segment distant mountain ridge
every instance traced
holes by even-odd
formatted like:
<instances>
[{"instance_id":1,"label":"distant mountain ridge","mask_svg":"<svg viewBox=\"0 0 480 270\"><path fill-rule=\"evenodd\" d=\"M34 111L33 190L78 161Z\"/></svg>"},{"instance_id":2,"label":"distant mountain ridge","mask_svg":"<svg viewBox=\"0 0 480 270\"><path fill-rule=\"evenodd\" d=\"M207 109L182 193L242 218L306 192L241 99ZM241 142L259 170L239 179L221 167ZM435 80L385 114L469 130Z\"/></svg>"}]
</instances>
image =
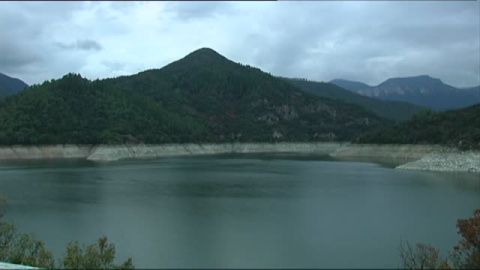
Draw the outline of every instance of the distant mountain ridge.
<instances>
[{"instance_id":1,"label":"distant mountain ridge","mask_svg":"<svg viewBox=\"0 0 480 270\"><path fill-rule=\"evenodd\" d=\"M63 144L67 143L82 144L155 143L190 143L261 142L352 141L362 133L383 124L387 121L361 106L310 94L285 81L253 67L233 62L211 49L202 48L162 68L148 70L129 76L91 81L76 74L68 74L60 79L47 81L42 84L29 87L20 93L0 100L0 144Z\"/></svg>"},{"instance_id":2,"label":"distant mountain ridge","mask_svg":"<svg viewBox=\"0 0 480 270\"><path fill-rule=\"evenodd\" d=\"M328 82L334 84L348 90L359 92L357 91L361 91L360 92L366 89L368 89L373 88L373 87L364 83L356 81L351 81L343 79L335 79Z\"/></svg>"},{"instance_id":3,"label":"distant mountain ridge","mask_svg":"<svg viewBox=\"0 0 480 270\"><path fill-rule=\"evenodd\" d=\"M422 76L395 78L388 79L377 86L371 86L360 82L350 81L342 79L335 79L330 82L349 90L366 96L379 98L385 100L392 100L409 102L415 104L437 110L445 110L466 107L480 102L480 94L474 91L475 87L470 90L459 89L444 83L439 79L431 77L427 75L420 75Z\"/></svg>"},{"instance_id":4,"label":"distant mountain ridge","mask_svg":"<svg viewBox=\"0 0 480 270\"><path fill-rule=\"evenodd\" d=\"M27 84L19 79L8 76L4 74L0 73L0 98L8 96L15 94L29 86Z\"/></svg>"},{"instance_id":5,"label":"distant mountain ridge","mask_svg":"<svg viewBox=\"0 0 480 270\"><path fill-rule=\"evenodd\" d=\"M472 94L478 97L480 97L480 85L475 87L469 87L463 88L460 90L464 91L468 91L467 92Z\"/></svg>"},{"instance_id":6,"label":"distant mountain ridge","mask_svg":"<svg viewBox=\"0 0 480 270\"><path fill-rule=\"evenodd\" d=\"M328 83L311 81L304 79L296 79L282 78L307 92L319 96L341 100L345 102L356 104L372 111L378 115L385 118L398 121L401 121L410 119L412 115L421 110L426 108L406 102L383 100L359 94L345 89L333 83ZM346 82L352 87L357 87L361 88L364 84L357 82Z\"/></svg>"}]
</instances>

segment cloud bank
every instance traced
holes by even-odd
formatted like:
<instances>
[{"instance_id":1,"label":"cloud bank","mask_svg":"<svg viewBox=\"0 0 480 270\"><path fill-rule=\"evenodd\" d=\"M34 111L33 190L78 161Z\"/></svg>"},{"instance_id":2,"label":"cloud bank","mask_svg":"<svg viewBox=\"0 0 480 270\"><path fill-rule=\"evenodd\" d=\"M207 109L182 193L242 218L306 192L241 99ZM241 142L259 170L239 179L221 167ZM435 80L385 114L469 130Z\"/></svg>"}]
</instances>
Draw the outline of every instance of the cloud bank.
<instances>
[{"instance_id":1,"label":"cloud bank","mask_svg":"<svg viewBox=\"0 0 480 270\"><path fill-rule=\"evenodd\" d=\"M480 2L407 1L387 2L340 2L0 2L0 72L22 79L31 84L54 78L58 78L69 72L79 73L91 79L133 74L146 69L159 68L201 47L210 47L234 61L256 66L275 75L306 78L319 81L328 81L335 78L356 80L375 85L390 77L403 77L427 74L459 87L480 85Z\"/></svg>"}]
</instances>

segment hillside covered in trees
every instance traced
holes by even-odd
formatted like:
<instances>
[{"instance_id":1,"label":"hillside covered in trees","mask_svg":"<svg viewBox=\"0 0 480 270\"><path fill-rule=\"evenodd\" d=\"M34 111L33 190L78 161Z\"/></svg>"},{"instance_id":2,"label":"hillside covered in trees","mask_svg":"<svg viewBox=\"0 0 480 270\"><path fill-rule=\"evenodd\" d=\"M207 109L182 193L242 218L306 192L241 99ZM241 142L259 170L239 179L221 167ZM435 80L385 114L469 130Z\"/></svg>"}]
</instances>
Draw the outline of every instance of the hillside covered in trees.
<instances>
[{"instance_id":1,"label":"hillside covered in trees","mask_svg":"<svg viewBox=\"0 0 480 270\"><path fill-rule=\"evenodd\" d=\"M359 105L374 112L378 115L385 118L397 121L409 120L413 114L425 108L410 103L398 101L382 100L358 94L340 87L332 83L325 83L305 80L305 79L284 79L288 81L305 91L318 96L341 100L342 101Z\"/></svg>"},{"instance_id":2,"label":"hillside covered in trees","mask_svg":"<svg viewBox=\"0 0 480 270\"><path fill-rule=\"evenodd\" d=\"M282 141L320 141L353 140L362 133L382 125L386 121L369 111L359 106L306 93L287 82L263 72L256 68L232 62L211 49L202 48L160 69L148 70L135 75L101 80L90 81L75 74L69 74L60 79L32 86L18 94L0 101L0 144L58 144L67 143L88 144L111 143L158 143L255 141L259 142Z\"/></svg>"},{"instance_id":3,"label":"hillside covered in trees","mask_svg":"<svg viewBox=\"0 0 480 270\"><path fill-rule=\"evenodd\" d=\"M453 110L443 112L423 111L413 116L411 120L392 126L379 128L379 129L361 136L358 142L363 143L374 143L413 144L439 144L457 147L461 149L480 149L480 103L463 109Z\"/></svg>"}]
</instances>

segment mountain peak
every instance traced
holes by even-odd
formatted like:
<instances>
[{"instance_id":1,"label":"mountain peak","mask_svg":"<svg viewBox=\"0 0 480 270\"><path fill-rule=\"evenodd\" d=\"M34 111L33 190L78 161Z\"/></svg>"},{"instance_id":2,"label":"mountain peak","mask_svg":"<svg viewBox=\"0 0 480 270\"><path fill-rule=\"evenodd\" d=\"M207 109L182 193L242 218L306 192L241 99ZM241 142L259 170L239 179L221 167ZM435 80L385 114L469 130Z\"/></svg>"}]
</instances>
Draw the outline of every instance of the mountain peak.
<instances>
[{"instance_id":1,"label":"mountain peak","mask_svg":"<svg viewBox=\"0 0 480 270\"><path fill-rule=\"evenodd\" d=\"M430 83L439 84L437 83L443 84L443 83L440 79L432 77L428 75L420 75L418 76L406 77L402 77L392 78L388 79L384 82L381 84L390 83L394 83L421 84L426 84L424 83L432 84Z\"/></svg>"},{"instance_id":2,"label":"mountain peak","mask_svg":"<svg viewBox=\"0 0 480 270\"><path fill-rule=\"evenodd\" d=\"M172 69L179 69L177 68L183 69L196 68L207 65L207 66L216 65L220 63L223 63L229 60L214 50L213 49L204 47L196 50L190 53L181 59L174 62L162 68L162 69L167 70Z\"/></svg>"},{"instance_id":3,"label":"mountain peak","mask_svg":"<svg viewBox=\"0 0 480 270\"><path fill-rule=\"evenodd\" d=\"M12 97L5 106L0 106L0 130L12 131L11 139L0 136L0 144L38 144L87 143L91 144L116 143L144 143L148 144L165 143L227 143L236 141L249 142L300 141L340 141L353 140L363 131L373 129L386 122L368 109L354 104L339 102L305 93L296 87L261 70L233 62L210 49L202 48L160 69L145 71L135 75L96 81L82 80L80 76L71 73L55 83L45 83L35 88L35 91L26 91L25 95ZM45 124L52 126L45 132ZM24 126L16 124L26 122Z\"/></svg>"},{"instance_id":4,"label":"mountain peak","mask_svg":"<svg viewBox=\"0 0 480 270\"><path fill-rule=\"evenodd\" d=\"M479 102L480 92L477 88L469 88L470 90L461 91L454 87L444 83L441 79L433 77L429 75L419 75L415 76L390 78L376 86L371 87L361 83L338 79L330 81L335 84L341 87L357 93L371 97L379 98L385 100L391 100L402 101L438 110L453 109L468 106Z\"/></svg>"},{"instance_id":5,"label":"mountain peak","mask_svg":"<svg viewBox=\"0 0 480 270\"><path fill-rule=\"evenodd\" d=\"M201 58L202 60L209 59L217 59L221 58L222 59L226 59L226 58L214 50L210 48L205 47L196 50L188 54L185 58Z\"/></svg>"},{"instance_id":6,"label":"mountain peak","mask_svg":"<svg viewBox=\"0 0 480 270\"><path fill-rule=\"evenodd\" d=\"M436 79L428 75L424 74L425 75L420 75L408 77L402 77L405 78L410 78L425 79Z\"/></svg>"},{"instance_id":7,"label":"mountain peak","mask_svg":"<svg viewBox=\"0 0 480 270\"><path fill-rule=\"evenodd\" d=\"M428 75L421 75L417 76L411 78L413 79L419 80L422 81L426 81L424 82L429 81L435 82L439 83L437 82L444 83L440 80L442 79L432 77Z\"/></svg>"},{"instance_id":8,"label":"mountain peak","mask_svg":"<svg viewBox=\"0 0 480 270\"><path fill-rule=\"evenodd\" d=\"M218 52L217 52L211 48L207 47L203 47L201 48L200 48L192 52L191 54L196 53L203 53L218 54Z\"/></svg>"}]
</instances>

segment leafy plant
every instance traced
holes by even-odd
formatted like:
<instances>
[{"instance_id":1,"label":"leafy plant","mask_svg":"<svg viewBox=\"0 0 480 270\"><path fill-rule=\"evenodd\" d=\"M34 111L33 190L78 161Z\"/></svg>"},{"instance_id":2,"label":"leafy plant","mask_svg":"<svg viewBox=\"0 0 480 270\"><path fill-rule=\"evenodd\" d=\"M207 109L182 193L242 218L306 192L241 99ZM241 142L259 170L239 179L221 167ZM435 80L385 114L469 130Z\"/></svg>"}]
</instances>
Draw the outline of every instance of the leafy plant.
<instances>
[{"instance_id":1,"label":"leafy plant","mask_svg":"<svg viewBox=\"0 0 480 270\"><path fill-rule=\"evenodd\" d=\"M71 269L134 269L131 257L120 265L116 265L113 263L115 256L115 248L113 244L109 244L106 236L98 239L97 243L81 247L77 241L71 242L68 245L66 254L61 263L62 268Z\"/></svg>"},{"instance_id":2,"label":"leafy plant","mask_svg":"<svg viewBox=\"0 0 480 270\"><path fill-rule=\"evenodd\" d=\"M457 225L458 230L459 228L459 234L463 237L454 248L451 258L456 268L467 269L480 269L480 209L476 209L473 217L468 219L462 219L458 220Z\"/></svg>"},{"instance_id":3,"label":"leafy plant","mask_svg":"<svg viewBox=\"0 0 480 270\"><path fill-rule=\"evenodd\" d=\"M407 243L405 244L401 243L400 250L400 256L403 268L410 269L480 269L480 209L474 210L474 216L467 219L459 219L457 222L458 233L463 237L454 247L452 252L445 258L439 258L439 250L430 244L418 243L413 248Z\"/></svg>"},{"instance_id":4,"label":"leafy plant","mask_svg":"<svg viewBox=\"0 0 480 270\"><path fill-rule=\"evenodd\" d=\"M450 269L450 267L445 259L439 258L439 250L431 245L422 243L417 243L413 248L407 241L405 244L401 242L400 251L400 256L403 266L403 268L408 269Z\"/></svg>"},{"instance_id":5,"label":"leafy plant","mask_svg":"<svg viewBox=\"0 0 480 270\"><path fill-rule=\"evenodd\" d=\"M10 262L9 263L26 265L44 268L89 269L135 269L131 257L119 265L114 265L115 253L115 246L108 242L107 237L102 237L94 244L87 246L80 247L77 241L71 242L67 247L65 257L59 261L59 266L55 266L53 255L46 247L43 241L37 240L32 234L24 234L18 233L15 225L11 222L0 220L0 261ZM5 215L5 199L0 198L0 219Z\"/></svg>"}]
</instances>

